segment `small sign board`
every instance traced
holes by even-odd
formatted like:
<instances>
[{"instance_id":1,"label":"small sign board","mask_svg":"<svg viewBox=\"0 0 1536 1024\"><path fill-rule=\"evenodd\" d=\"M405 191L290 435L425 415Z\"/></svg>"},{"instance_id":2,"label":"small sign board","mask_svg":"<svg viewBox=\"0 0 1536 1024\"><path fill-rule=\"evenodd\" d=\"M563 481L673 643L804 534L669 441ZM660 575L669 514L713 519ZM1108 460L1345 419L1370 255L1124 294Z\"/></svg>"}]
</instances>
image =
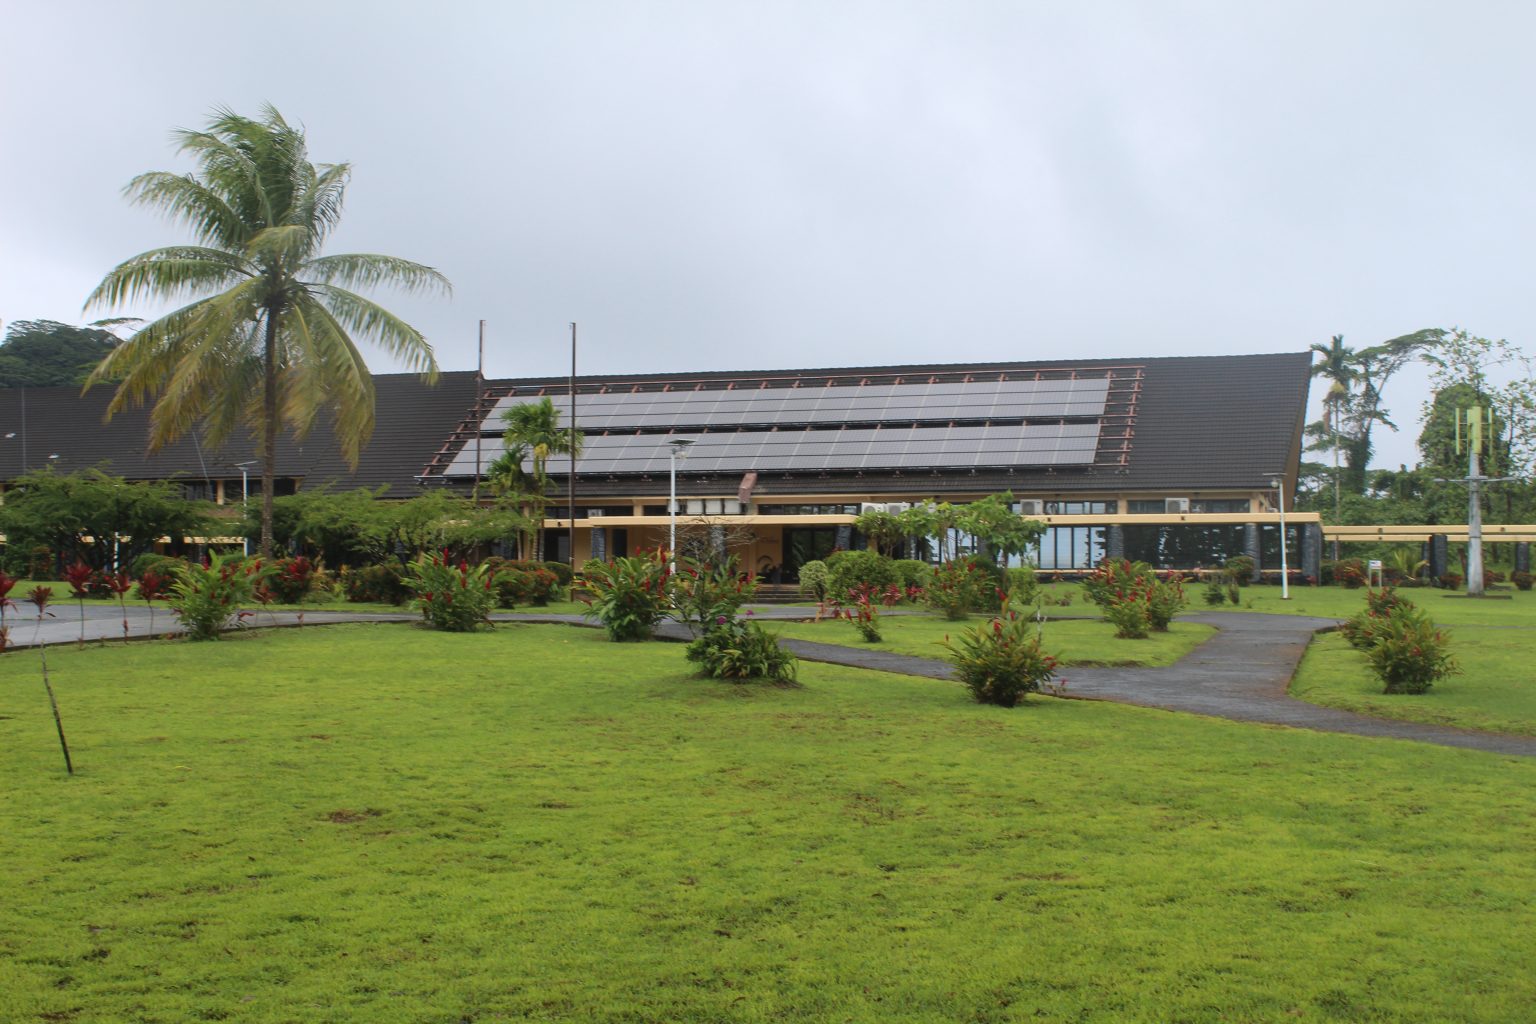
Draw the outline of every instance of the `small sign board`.
<instances>
[{"instance_id":1,"label":"small sign board","mask_svg":"<svg viewBox=\"0 0 1536 1024\"><path fill-rule=\"evenodd\" d=\"M1372 559L1368 561L1368 579L1371 585L1379 587L1384 585L1384 569L1382 560L1376 559Z\"/></svg>"}]
</instances>

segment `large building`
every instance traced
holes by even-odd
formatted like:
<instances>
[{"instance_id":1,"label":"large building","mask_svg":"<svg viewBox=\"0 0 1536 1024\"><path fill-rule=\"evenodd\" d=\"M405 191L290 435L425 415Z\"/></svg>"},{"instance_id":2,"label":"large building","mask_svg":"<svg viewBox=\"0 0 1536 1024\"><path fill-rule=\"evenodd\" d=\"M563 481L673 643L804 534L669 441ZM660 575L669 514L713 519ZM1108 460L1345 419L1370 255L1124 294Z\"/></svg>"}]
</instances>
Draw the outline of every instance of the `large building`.
<instances>
[{"instance_id":1,"label":"large building","mask_svg":"<svg viewBox=\"0 0 1536 1024\"><path fill-rule=\"evenodd\" d=\"M1010 491L1021 514L1044 517L1051 525L1035 557L1043 569L1082 570L1111 554L1184 568L1247 552L1278 566L1277 498L1294 490L1311 372L1308 352L1270 355L925 365L593 377L549 379L489 382L482 404L424 467L423 480L467 490L501 450L502 412L516 403L548 397L585 432L585 449L577 461L574 532L563 487L571 474L568 458L553 457L548 468L562 490L548 520L564 556L573 531L577 561L665 544L675 440L690 442L675 464L684 527L709 530L753 567L779 567L788 579L804 561L859 542L852 522L870 504L897 510L923 499L959 503Z\"/></svg>"},{"instance_id":2,"label":"large building","mask_svg":"<svg viewBox=\"0 0 1536 1024\"><path fill-rule=\"evenodd\" d=\"M586 444L576 463L573 523L569 459L551 458L550 557L608 557L666 544L674 468L681 528L741 556L744 564L793 577L799 563L860 542L853 522L870 505L894 511L925 499L959 504L1007 490L1021 515L1043 517L1050 527L1034 558L1042 569L1082 570L1108 555L1124 555L1171 567L1190 567L1246 552L1278 566L1278 498L1293 493L1298 468L1310 370L1306 353L606 376L554 378L478 381L473 373L445 373L433 388L411 375L377 376L377 430L357 469L347 468L323 424L302 441L285 440L279 450L279 488L386 486L388 497L408 497L420 487L445 486L468 495L501 450L502 411L520 402L551 397L568 424L572 405ZM0 482L49 464L66 471L101 464L128 478L180 479L191 495L232 503L240 498L240 465L254 459L249 443L210 452L191 437L152 454L145 451L146 417L141 410L102 422L110 391L53 388L0 390ZM1291 557L1316 561L1316 517L1293 517Z\"/></svg>"}]
</instances>

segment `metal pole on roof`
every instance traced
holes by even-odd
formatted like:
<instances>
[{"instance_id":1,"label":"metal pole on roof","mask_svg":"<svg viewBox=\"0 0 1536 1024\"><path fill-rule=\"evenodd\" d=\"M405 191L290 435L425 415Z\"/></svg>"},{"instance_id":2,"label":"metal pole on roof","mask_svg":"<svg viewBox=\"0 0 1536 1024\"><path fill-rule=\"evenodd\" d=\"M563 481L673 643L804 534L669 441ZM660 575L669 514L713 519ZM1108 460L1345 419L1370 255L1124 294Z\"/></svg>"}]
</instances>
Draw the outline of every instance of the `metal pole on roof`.
<instances>
[{"instance_id":1,"label":"metal pole on roof","mask_svg":"<svg viewBox=\"0 0 1536 1024\"><path fill-rule=\"evenodd\" d=\"M484 392L484 346L486 321L482 318L479 322L479 334L476 385L476 400L474 404L475 432L475 478L471 499L478 505L478 495L483 469L481 447L481 442L483 431L482 407Z\"/></svg>"},{"instance_id":2,"label":"metal pole on roof","mask_svg":"<svg viewBox=\"0 0 1536 1024\"><path fill-rule=\"evenodd\" d=\"M571 322L571 368L569 394L570 410L570 421L568 425L569 449L568 508L569 525L568 530L568 553L573 574L576 568L575 533L575 513L577 461L576 442L576 414L577 394L576 385L577 363L577 322Z\"/></svg>"}]
</instances>

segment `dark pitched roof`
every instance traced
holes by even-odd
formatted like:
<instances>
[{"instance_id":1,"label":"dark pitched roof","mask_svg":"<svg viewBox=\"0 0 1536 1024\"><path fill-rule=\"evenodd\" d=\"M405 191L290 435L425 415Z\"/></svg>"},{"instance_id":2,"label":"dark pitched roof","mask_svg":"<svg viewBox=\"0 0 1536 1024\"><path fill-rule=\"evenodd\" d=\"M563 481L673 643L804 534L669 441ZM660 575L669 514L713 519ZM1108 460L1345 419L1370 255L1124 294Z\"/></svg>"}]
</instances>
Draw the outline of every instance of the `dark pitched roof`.
<instances>
[{"instance_id":1,"label":"dark pitched roof","mask_svg":"<svg viewBox=\"0 0 1536 1024\"><path fill-rule=\"evenodd\" d=\"M1296 474L1310 378L1309 352L1273 354L906 365L758 371L723 371L578 377L578 386L738 382L798 380L811 386L833 378L972 374L1123 370L1139 372L1138 392L1128 424L1128 448L1120 465L1070 469L1020 467L1012 471L977 470L948 475L938 472L776 473L759 476L758 494L816 491L920 494L959 489L956 477L964 476L963 489L1041 492L1144 490L1162 492L1259 488L1272 472ZM543 388L558 398L569 387L566 377L488 381L492 394ZM635 482L582 476L580 492L593 498L634 492Z\"/></svg>"},{"instance_id":2,"label":"dark pitched roof","mask_svg":"<svg viewBox=\"0 0 1536 1024\"><path fill-rule=\"evenodd\" d=\"M254 445L249 438L229 442L219 450L208 449L190 434L152 454L147 451L148 409L128 409L105 422L105 412L113 394L111 387L97 387L82 395L76 387L0 389L0 480L15 479L21 472L50 464L49 455L62 472L105 464L110 472L132 479L231 479L239 476L231 464L256 458ZM436 386L427 386L415 374L376 374L376 429L355 470L348 467L323 416L301 443L285 435L279 438L277 476L303 478L307 487L330 482L345 487L388 485L392 494L409 494L423 465L453 431L475 402L474 371L442 372Z\"/></svg>"}]
</instances>

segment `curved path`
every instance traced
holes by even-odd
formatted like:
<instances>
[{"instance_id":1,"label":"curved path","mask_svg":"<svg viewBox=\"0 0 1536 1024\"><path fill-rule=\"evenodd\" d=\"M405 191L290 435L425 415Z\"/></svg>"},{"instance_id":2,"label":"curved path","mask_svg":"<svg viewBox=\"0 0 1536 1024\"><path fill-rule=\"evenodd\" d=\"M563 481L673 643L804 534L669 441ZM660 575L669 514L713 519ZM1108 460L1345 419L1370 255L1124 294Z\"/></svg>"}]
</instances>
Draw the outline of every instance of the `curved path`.
<instances>
[{"instance_id":1,"label":"curved path","mask_svg":"<svg viewBox=\"0 0 1536 1024\"><path fill-rule=\"evenodd\" d=\"M1374 737L1401 739L1510 755L1536 757L1536 737L1524 737L1383 719L1311 704L1288 696L1287 688L1314 633L1337 626L1337 620L1286 615L1224 612L1187 615L1180 619L1213 625L1218 632L1171 667L1160 668L1077 668L1064 671L1065 697L1116 702L1240 721ZM953 669L947 661L785 638L781 644L805 660L939 679L953 679ZM14 614L8 617L13 645L76 643L81 631L77 608L60 603L57 618L46 621L38 632L34 619ZM124 616L115 608L87 605L86 635L89 640L122 639ZM302 623L313 625L352 622L419 621L419 615L332 612L307 612ZM577 614L494 614L493 621L592 625ZM299 615L289 612L261 612L247 623L253 627L299 625ZM767 606L756 609L757 620L806 619L806 609ZM152 635L146 610L128 606L128 634L140 638ZM173 617L163 609L155 617L153 636L181 633ZM688 640L685 629L668 622L657 630L666 639Z\"/></svg>"}]
</instances>

